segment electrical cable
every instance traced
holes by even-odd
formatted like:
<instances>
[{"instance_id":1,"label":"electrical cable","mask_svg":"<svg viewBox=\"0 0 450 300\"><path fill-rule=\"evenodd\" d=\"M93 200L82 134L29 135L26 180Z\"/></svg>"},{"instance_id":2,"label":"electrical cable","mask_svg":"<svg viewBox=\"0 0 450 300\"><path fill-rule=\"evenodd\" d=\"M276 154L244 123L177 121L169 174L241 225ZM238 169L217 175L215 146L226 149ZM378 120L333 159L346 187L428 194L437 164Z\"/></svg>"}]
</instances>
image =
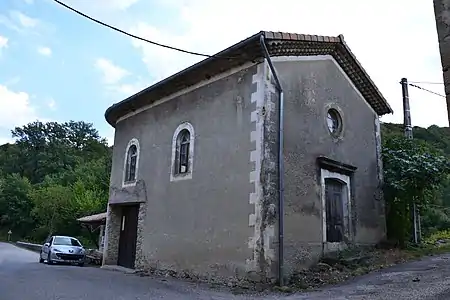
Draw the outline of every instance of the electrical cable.
<instances>
[{"instance_id":1,"label":"electrical cable","mask_svg":"<svg viewBox=\"0 0 450 300\"><path fill-rule=\"evenodd\" d=\"M408 82L409 83L407 84L411 86L422 90L436 95L441 97L445 98L447 97L443 95L432 91L419 86Z\"/></svg>"},{"instance_id":2,"label":"electrical cable","mask_svg":"<svg viewBox=\"0 0 450 300\"><path fill-rule=\"evenodd\" d=\"M96 23L109 28L115 31L119 32L123 34L139 40L144 41L157 46L173 50L188 54L205 57L212 58L233 59L237 57L226 57L222 56L210 55L202 53L190 51L175 47L163 44L153 41L134 35L123 30L103 22L87 15L81 12L58 0L52 0L62 6Z\"/></svg>"},{"instance_id":3,"label":"electrical cable","mask_svg":"<svg viewBox=\"0 0 450 300\"><path fill-rule=\"evenodd\" d=\"M409 81L409 83L418 84L432 84L430 85L439 84L445 84L442 82L429 82L413 81Z\"/></svg>"}]
</instances>

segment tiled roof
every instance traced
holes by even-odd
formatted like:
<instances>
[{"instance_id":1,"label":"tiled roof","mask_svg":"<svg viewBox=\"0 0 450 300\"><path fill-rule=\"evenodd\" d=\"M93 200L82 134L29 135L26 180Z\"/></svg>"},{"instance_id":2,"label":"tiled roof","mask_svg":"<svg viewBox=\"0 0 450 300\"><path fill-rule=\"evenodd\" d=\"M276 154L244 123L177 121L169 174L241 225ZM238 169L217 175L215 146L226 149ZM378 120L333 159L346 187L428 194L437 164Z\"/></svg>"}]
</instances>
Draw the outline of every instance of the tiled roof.
<instances>
[{"instance_id":1,"label":"tiled roof","mask_svg":"<svg viewBox=\"0 0 450 300\"><path fill-rule=\"evenodd\" d=\"M380 115L388 114L393 112L390 106L346 44L342 35L336 37L311 35L280 32L262 31L184 70L177 73L108 108L105 114L106 119L113 127L119 118L142 107L160 99L204 80L250 61L257 61L263 59L263 53L260 46L260 38L263 34L270 56L305 56L330 55L334 58L375 111Z\"/></svg>"}]
</instances>

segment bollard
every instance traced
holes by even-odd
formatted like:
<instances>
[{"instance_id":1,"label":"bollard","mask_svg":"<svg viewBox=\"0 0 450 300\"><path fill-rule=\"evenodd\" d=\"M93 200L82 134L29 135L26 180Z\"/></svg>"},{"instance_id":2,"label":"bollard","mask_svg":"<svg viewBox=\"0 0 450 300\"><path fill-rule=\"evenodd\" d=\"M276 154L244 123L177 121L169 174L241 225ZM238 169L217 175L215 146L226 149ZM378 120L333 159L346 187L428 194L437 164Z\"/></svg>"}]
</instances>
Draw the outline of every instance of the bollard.
<instances>
[{"instance_id":1,"label":"bollard","mask_svg":"<svg viewBox=\"0 0 450 300\"><path fill-rule=\"evenodd\" d=\"M8 232L8 242L10 242L11 238L12 231L10 229Z\"/></svg>"}]
</instances>

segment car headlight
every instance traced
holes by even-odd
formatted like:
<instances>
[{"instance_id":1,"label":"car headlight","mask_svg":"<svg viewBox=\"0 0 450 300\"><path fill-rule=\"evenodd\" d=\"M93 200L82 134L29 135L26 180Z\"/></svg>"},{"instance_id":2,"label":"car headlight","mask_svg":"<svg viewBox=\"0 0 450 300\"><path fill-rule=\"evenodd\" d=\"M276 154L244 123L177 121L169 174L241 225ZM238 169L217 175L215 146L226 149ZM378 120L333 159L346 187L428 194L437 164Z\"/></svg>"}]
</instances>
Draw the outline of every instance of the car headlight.
<instances>
[{"instance_id":1,"label":"car headlight","mask_svg":"<svg viewBox=\"0 0 450 300\"><path fill-rule=\"evenodd\" d=\"M62 251L56 248L51 249L55 252L62 252Z\"/></svg>"}]
</instances>

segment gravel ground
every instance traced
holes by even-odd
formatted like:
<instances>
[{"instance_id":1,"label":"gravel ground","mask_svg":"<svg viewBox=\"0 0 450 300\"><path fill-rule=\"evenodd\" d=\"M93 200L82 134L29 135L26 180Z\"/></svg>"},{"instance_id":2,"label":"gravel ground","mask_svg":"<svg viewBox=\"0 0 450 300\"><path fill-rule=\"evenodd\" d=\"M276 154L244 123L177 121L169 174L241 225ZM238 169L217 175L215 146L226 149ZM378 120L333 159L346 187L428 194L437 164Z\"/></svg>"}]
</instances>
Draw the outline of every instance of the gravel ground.
<instances>
[{"instance_id":1,"label":"gravel ground","mask_svg":"<svg viewBox=\"0 0 450 300\"><path fill-rule=\"evenodd\" d=\"M391 300L410 299L432 300L450 299L450 255L427 258L419 261L397 266L360 277L350 282L332 287L328 287L314 293L300 293L292 295L271 295L261 296L235 295L225 292L210 289L193 284L170 279L157 279L90 267L62 266L50 266L38 263L38 254L8 244L0 243L0 300L21 300L25 299L42 300L82 300L87 299L104 300L161 299L255 299L315 300L326 299L387 299Z\"/></svg>"},{"instance_id":2,"label":"gravel ground","mask_svg":"<svg viewBox=\"0 0 450 300\"><path fill-rule=\"evenodd\" d=\"M399 265L362 276L349 282L331 287L325 288L318 292L292 296L285 298L286 300L309 299L319 300L324 299L332 299L336 300L347 299L375 299L379 300L383 299L396 300L404 299L437 300L450 299L450 254L433 257L427 257L422 260Z\"/></svg>"}]
</instances>

